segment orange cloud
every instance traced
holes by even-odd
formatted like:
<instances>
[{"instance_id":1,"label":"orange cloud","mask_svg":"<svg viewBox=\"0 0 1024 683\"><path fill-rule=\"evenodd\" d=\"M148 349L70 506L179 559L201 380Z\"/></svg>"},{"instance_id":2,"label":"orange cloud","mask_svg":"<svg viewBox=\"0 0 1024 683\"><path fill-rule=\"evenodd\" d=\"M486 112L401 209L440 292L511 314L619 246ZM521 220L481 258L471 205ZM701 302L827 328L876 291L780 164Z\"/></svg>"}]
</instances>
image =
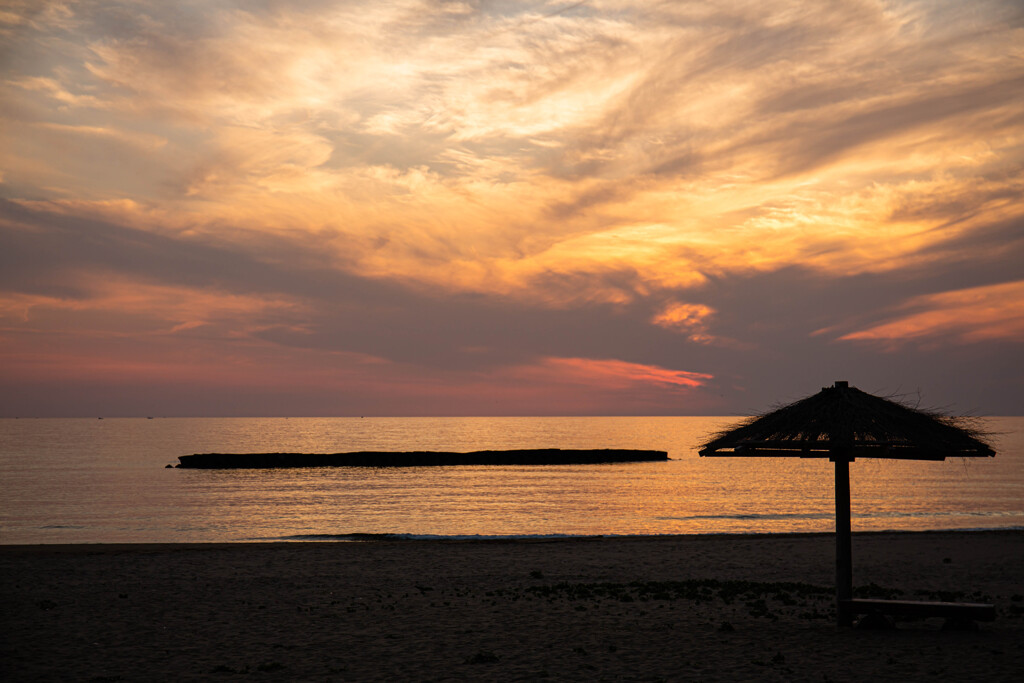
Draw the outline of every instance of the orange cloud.
<instances>
[{"instance_id":1,"label":"orange cloud","mask_svg":"<svg viewBox=\"0 0 1024 683\"><path fill-rule=\"evenodd\" d=\"M687 334L690 340L700 343L708 343L714 339L706 331L709 320L715 313L714 309L701 304L691 304L675 302L668 305L652 319L653 323L662 327L679 331Z\"/></svg>"},{"instance_id":2,"label":"orange cloud","mask_svg":"<svg viewBox=\"0 0 1024 683\"><path fill-rule=\"evenodd\" d=\"M924 341L947 338L963 343L991 340L1024 341L1024 280L1015 282L959 290L913 298L899 308L911 312L895 315L887 322L839 337L846 341L881 341L896 344L920 340Z\"/></svg>"}]
</instances>

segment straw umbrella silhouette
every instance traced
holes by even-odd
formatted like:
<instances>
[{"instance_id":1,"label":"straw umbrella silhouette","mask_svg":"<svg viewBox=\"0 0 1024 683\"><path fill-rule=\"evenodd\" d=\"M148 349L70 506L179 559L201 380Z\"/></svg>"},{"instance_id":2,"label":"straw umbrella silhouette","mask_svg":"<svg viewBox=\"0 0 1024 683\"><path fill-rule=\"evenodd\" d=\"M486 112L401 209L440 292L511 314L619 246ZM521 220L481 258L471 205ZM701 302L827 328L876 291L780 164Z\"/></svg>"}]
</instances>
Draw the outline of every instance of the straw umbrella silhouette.
<instances>
[{"instance_id":1,"label":"straw umbrella silhouette","mask_svg":"<svg viewBox=\"0 0 1024 683\"><path fill-rule=\"evenodd\" d=\"M702 446L698 454L702 456L827 458L835 464L836 571L837 612L839 625L850 625L853 620L850 604L852 597L852 565L849 463L858 458L876 458L941 461L949 457L992 457L995 451L980 439L982 434L966 425L963 420L920 410L850 387L846 381L838 381L816 394L756 418L752 418L716 435Z\"/></svg>"}]
</instances>

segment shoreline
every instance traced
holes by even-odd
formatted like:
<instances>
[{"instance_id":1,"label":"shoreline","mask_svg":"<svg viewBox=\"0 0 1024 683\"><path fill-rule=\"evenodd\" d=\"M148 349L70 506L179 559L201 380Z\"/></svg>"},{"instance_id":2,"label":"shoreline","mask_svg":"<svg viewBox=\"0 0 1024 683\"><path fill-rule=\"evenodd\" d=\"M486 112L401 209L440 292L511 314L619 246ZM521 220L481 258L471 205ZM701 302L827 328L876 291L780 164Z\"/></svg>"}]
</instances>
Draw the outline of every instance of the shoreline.
<instances>
[{"instance_id":1,"label":"shoreline","mask_svg":"<svg viewBox=\"0 0 1024 683\"><path fill-rule=\"evenodd\" d=\"M685 539L732 540L759 538L770 539L835 537L835 531L796 531L792 532L755 532L735 533L725 532L665 534L588 534L584 535L560 534L493 534L442 535L405 533L375 533L327 534L265 539L244 539L236 541L110 542L0 543L0 553L10 550L52 549L61 552L74 552L77 548L105 549L121 551L195 547L199 548L248 546L257 547L277 545L317 545L399 543L538 543L614 541L680 541ZM852 531L853 538L894 535L991 534L1024 534L1024 527L1008 527L907 530L893 529Z\"/></svg>"},{"instance_id":2,"label":"shoreline","mask_svg":"<svg viewBox=\"0 0 1024 683\"><path fill-rule=\"evenodd\" d=\"M906 599L986 600L997 605L997 619L973 632L941 631L941 619L900 623L897 631L838 630L833 621L834 535L829 533L591 537L525 539L143 544L55 544L0 546L0 589L4 606L0 670L6 680L239 680L257 675L262 680L650 680L923 680L932 678L1014 680L1024 662L1024 530L854 533L854 585Z\"/></svg>"}]
</instances>

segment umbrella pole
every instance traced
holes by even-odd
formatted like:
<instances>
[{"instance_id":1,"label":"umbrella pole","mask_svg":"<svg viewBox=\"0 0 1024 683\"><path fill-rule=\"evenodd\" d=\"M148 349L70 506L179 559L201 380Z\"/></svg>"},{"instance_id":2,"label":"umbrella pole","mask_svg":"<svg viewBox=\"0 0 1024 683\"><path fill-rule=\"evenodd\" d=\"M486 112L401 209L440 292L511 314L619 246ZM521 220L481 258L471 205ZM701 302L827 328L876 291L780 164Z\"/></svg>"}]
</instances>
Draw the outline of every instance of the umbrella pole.
<instances>
[{"instance_id":1,"label":"umbrella pole","mask_svg":"<svg viewBox=\"0 0 1024 683\"><path fill-rule=\"evenodd\" d=\"M849 465L851 458L840 455L833 458L835 465L835 471L836 579L837 618L839 626L852 626L853 616L848 609L844 607L844 601L852 599L852 555Z\"/></svg>"}]
</instances>

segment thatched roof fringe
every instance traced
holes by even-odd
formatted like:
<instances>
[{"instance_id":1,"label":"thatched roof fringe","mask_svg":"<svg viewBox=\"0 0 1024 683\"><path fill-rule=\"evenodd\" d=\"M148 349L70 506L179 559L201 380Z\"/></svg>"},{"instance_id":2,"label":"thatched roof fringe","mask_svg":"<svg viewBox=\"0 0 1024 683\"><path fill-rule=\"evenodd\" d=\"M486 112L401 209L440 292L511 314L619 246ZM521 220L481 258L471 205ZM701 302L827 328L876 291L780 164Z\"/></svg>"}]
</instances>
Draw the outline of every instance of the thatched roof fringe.
<instances>
[{"instance_id":1,"label":"thatched roof fringe","mask_svg":"<svg viewBox=\"0 0 1024 683\"><path fill-rule=\"evenodd\" d=\"M982 440L988 434L971 418L949 416L907 405L895 397L879 398L841 382L816 394L763 415L750 418L727 430L717 433L701 449L701 455L712 455L723 449L739 449L751 451L767 449L825 450L834 445L846 444L854 447L883 446L892 453L912 448L919 453L933 453L934 457L961 456L990 456L995 452ZM924 457L910 455L907 450L905 457Z\"/></svg>"}]
</instances>

